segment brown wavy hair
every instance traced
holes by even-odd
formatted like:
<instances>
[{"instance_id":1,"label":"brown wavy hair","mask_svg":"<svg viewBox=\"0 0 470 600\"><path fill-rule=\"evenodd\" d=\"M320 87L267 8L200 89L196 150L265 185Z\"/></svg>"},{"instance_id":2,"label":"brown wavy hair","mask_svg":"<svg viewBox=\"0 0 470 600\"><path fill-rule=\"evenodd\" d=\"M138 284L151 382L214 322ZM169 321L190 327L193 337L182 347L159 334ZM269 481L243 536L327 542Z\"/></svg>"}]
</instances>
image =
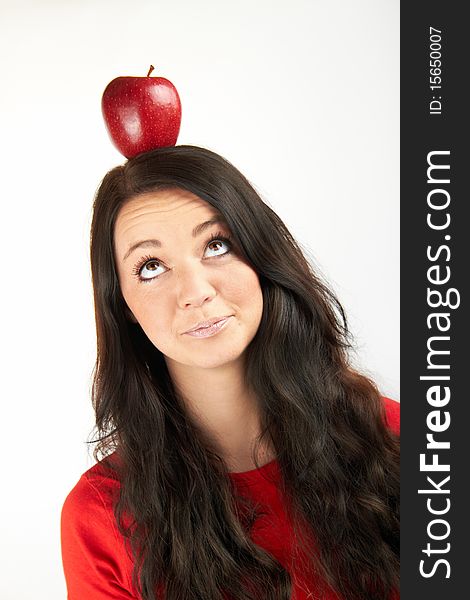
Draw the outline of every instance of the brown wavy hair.
<instances>
[{"instance_id":1,"label":"brown wavy hair","mask_svg":"<svg viewBox=\"0 0 470 600\"><path fill-rule=\"evenodd\" d=\"M159 589L167 600L216 600L228 597L238 600L289 600L293 589L289 571L250 538L250 529L257 516L257 508L236 494L223 460L188 416L170 378L163 355L149 340L138 323L130 322L119 284L113 250L114 225L118 211L127 200L140 194L170 188L188 190L224 214L240 254L258 274L263 296L263 311L259 329L246 350L246 382L259 399L262 410L262 431L259 440L268 439L274 448L281 474L281 485L295 529L297 545L307 552L310 568L346 600L385 600L399 583L399 439L386 428L383 401L375 383L351 367L349 353L353 344L342 305L314 269L277 214L263 201L248 180L228 160L205 148L183 145L145 152L106 173L94 198L90 248L97 337L97 357L93 374L92 399L96 417L94 458L106 462L113 455L121 459L107 463L121 484L114 508L116 521L134 561L133 583L143 600L154 600ZM306 525L313 531L314 541L306 534Z\"/></svg>"}]
</instances>

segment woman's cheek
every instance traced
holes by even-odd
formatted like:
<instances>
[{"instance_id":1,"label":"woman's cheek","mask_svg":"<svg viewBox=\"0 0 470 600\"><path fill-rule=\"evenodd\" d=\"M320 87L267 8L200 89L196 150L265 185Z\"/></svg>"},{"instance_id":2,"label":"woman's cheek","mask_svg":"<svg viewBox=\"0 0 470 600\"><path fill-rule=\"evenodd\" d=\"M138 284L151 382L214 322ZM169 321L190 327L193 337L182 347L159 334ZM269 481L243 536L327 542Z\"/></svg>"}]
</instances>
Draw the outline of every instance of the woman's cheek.
<instances>
[{"instance_id":1,"label":"woman's cheek","mask_svg":"<svg viewBox=\"0 0 470 600\"><path fill-rule=\"evenodd\" d=\"M258 275L251 267L240 262L239 265L230 278L230 292L233 297L237 297L241 303L251 302L261 291Z\"/></svg>"}]
</instances>

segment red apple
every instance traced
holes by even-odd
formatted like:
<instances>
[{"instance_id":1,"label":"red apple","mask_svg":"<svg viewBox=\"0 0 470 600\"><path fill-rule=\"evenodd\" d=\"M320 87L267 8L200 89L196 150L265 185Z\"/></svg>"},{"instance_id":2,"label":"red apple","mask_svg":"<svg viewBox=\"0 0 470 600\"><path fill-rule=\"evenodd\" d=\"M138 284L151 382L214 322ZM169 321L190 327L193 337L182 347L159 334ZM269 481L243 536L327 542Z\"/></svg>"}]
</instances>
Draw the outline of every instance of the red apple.
<instances>
[{"instance_id":1,"label":"red apple","mask_svg":"<svg viewBox=\"0 0 470 600\"><path fill-rule=\"evenodd\" d=\"M104 91L102 98L102 111L106 127L111 140L120 153L127 158L131 158L141 153L157 148L175 145L179 134L181 119L181 102L175 86L168 80L162 77L149 77L155 67L151 66L146 77L121 76L116 78L109 83Z\"/></svg>"}]
</instances>

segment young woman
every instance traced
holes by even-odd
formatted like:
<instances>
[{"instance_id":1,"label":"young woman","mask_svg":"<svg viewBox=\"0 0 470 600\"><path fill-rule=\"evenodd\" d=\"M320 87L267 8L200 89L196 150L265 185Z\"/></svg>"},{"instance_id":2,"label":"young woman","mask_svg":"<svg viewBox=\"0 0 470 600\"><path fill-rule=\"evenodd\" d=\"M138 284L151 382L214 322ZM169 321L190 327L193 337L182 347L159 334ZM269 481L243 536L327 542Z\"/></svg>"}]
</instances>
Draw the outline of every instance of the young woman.
<instances>
[{"instance_id":1,"label":"young woman","mask_svg":"<svg viewBox=\"0 0 470 600\"><path fill-rule=\"evenodd\" d=\"M197 600L306 599L381 600L398 597L399 549L399 404L381 396L373 382L350 367L347 351L352 346L342 307L330 290L318 278L282 221L261 199L245 177L225 159L208 150L191 146L176 146L143 153L108 172L96 193L91 231L91 257L98 348L92 391L99 441L94 453L97 464L84 473L63 504L61 523L62 553L69 600L139 599Z\"/></svg>"}]
</instances>

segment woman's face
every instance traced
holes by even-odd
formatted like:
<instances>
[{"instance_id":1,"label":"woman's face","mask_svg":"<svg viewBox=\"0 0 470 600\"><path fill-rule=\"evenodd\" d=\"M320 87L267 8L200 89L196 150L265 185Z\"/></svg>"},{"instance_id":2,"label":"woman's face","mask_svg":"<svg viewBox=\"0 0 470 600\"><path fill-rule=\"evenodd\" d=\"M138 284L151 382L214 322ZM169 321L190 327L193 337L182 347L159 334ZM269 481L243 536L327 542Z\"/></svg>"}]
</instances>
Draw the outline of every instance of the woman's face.
<instances>
[{"instance_id":1,"label":"woman's face","mask_svg":"<svg viewBox=\"0 0 470 600\"><path fill-rule=\"evenodd\" d=\"M239 359L257 332L262 315L263 301L258 275L236 252L230 243L222 239L232 234L224 222L206 223L215 218L223 219L216 209L190 192L178 189L142 194L128 201L119 211L114 230L114 248L119 280L123 296L133 316L150 340L165 356L167 360L198 367L211 368ZM216 317L229 317L223 327L214 335L207 337L197 337L184 333L202 322Z\"/></svg>"}]
</instances>

